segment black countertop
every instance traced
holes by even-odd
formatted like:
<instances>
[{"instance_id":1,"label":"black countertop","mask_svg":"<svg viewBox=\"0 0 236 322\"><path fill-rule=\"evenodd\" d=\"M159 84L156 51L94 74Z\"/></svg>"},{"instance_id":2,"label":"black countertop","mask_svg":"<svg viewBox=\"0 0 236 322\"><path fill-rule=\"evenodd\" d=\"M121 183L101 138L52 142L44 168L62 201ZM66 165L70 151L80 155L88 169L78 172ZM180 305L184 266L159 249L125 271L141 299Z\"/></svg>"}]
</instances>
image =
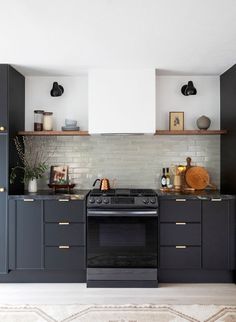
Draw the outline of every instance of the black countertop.
<instances>
[{"instance_id":1,"label":"black countertop","mask_svg":"<svg viewBox=\"0 0 236 322\"><path fill-rule=\"evenodd\" d=\"M20 193L12 194L7 197L10 199L26 199L45 200L56 200L61 199L80 200L84 200L89 192L91 190L80 190L74 189L71 193L63 192L64 191L55 193L51 190L41 190L36 193L30 193L27 191L21 194Z\"/></svg>"},{"instance_id":2,"label":"black countertop","mask_svg":"<svg viewBox=\"0 0 236 322\"><path fill-rule=\"evenodd\" d=\"M177 198L196 200L203 200L220 199L224 200L235 199L235 195L221 194L222 193L218 190L215 191L211 190L196 191L192 192L193 191L185 192L165 192L158 190L157 191L158 197L161 199L179 199Z\"/></svg>"},{"instance_id":3,"label":"black countertop","mask_svg":"<svg viewBox=\"0 0 236 322\"><path fill-rule=\"evenodd\" d=\"M35 193L30 193L26 191L23 193L18 193L9 195L8 199L28 199L26 198L49 200L56 200L66 198L72 200L84 200L87 196L90 190L80 190L74 189L71 193L61 192L54 193L52 190L42 190ZM160 199L176 199L180 198L184 199L199 200L224 199L223 200L235 199L236 195L221 194L219 190L214 191L210 190L199 191L191 192L165 192L158 190L155 191Z\"/></svg>"}]
</instances>

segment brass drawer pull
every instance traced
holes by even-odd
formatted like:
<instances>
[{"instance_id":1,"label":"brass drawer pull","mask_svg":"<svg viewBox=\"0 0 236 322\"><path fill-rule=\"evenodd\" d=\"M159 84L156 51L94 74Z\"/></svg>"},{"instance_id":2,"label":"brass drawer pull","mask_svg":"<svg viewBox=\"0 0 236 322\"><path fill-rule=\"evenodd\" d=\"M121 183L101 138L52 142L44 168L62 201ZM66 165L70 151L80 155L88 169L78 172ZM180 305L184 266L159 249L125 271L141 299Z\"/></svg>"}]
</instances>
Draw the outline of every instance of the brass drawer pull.
<instances>
[{"instance_id":1,"label":"brass drawer pull","mask_svg":"<svg viewBox=\"0 0 236 322\"><path fill-rule=\"evenodd\" d=\"M0 131L2 132L6 130L4 126L0 126Z\"/></svg>"},{"instance_id":2,"label":"brass drawer pull","mask_svg":"<svg viewBox=\"0 0 236 322\"><path fill-rule=\"evenodd\" d=\"M181 199L183 198L179 199L176 199L176 202L185 202L187 200L185 199Z\"/></svg>"},{"instance_id":3,"label":"brass drawer pull","mask_svg":"<svg viewBox=\"0 0 236 322\"><path fill-rule=\"evenodd\" d=\"M57 201L62 202L69 202L69 199L60 199Z\"/></svg>"},{"instance_id":4,"label":"brass drawer pull","mask_svg":"<svg viewBox=\"0 0 236 322\"><path fill-rule=\"evenodd\" d=\"M71 247L67 245L61 245L60 244L59 249L69 249Z\"/></svg>"},{"instance_id":5,"label":"brass drawer pull","mask_svg":"<svg viewBox=\"0 0 236 322\"><path fill-rule=\"evenodd\" d=\"M23 199L24 202L34 202L34 199Z\"/></svg>"},{"instance_id":6,"label":"brass drawer pull","mask_svg":"<svg viewBox=\"0 0 236 322\"><path fill-rule=\"evenodd\" d=\"M176 225L186 225L186 222L176 222Z\"/></svg>"},{"instance_id":7,"label":"brass drawer pull","mask_svg":"<svg viewBox=\"0 0 236 322\"><path fill-rule=\"evenodd\" d=\"M223 200L220 198L212 198L211 201L215 202L219 202Z\"/></svg>"},{"instance_id":8,"label":"brass drawer pull","mask_svg":"<svg viewBox=\"0 0 236 322\"><path fill-rule=\"evenodd\" d=\"M62 225L69 225L71 223L67 222L60 222L57 224Z\"/></svg>"},{"instance_id":9,"label":"brass drawer pull","mask_svg":"<svg viewBox=\"0 0 236 322\"><path fill-rule=\"evenodd\" d=\"M175 247L177 249L186 249L188 247L186 246L180 245Z\"/></svg>"},{"instance_id":10,"label":"brass drawer pull","mask_svg":"<svg viewBox=\"0 0 236 322\"><path fill-rule=\"evenodd\" d=\"M1 193L5 192L5 188L3 187L0 188L0 193Z\"/></svg>"}]
</instances>

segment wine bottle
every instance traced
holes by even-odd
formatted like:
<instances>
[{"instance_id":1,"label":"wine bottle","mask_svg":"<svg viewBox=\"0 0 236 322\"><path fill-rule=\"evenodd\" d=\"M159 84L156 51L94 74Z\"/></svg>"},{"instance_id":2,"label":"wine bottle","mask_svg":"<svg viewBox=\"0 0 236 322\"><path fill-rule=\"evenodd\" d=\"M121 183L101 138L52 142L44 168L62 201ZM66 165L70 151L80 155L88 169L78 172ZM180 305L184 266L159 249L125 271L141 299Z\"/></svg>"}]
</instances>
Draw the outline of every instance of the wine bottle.
<instances>
[{"instance_id":1,"label":"wine bottle","mask_svg":"<svg viewBox=\"0 0 236 322\"><path fill-rule=\"evenodd\" d=\"M169 168L166 168L166 186L169 187L171 183L169 171Z\"/></svg>"},{"instance_id":2,"label":"wine bottle","mask_svg":"<svg viewBox=\"0 0 236 322\"><path fill-rule=\"evenodd\" d=\"M165 168L163 168L162 171L161 184L162 188L168 187L167 186L166 177L165 172Z\"/></svg>"}]
</instances>

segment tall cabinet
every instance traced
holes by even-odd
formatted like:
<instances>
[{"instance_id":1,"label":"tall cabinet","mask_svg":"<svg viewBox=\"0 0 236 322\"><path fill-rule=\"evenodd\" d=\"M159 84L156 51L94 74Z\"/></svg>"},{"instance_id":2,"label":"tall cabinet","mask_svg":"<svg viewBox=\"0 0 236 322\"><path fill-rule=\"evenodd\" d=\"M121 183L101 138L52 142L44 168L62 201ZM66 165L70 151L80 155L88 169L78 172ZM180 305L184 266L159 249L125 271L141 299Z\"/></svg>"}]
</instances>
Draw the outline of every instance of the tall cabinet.
<instances>
[{"instance_id":1,"label":"tall cabinet","mask_svg":"<svg viewBox=\"0 0 236 322\"><path fill-rule=\"evenodd\" d=\"M221 189L223 193L236 194L236 173L235 169L236 159L235 147L236 141L236 64L220 76L220 85L221 107L221 128L226 128L229 134L221 136Z\"/></svg>"},{"instance_id":2,"label":"tall cabinet","mask_svg":"<svg viewBox=\"0 0 236 322\"><path fill-rule=\"evenodd\" d=\"M25 77L22 75L11 66L7 64L0 64L0 274L8 273L8 245L7 241L8 221L7 211L8 203L7 204L8 194L23 190L22 184L19 183L14 185L10 185L9 180L9 171L17 162L17 156L14 145L13 140L19 130L24 130L25 110Z\"/></svg>"}]
</instances>

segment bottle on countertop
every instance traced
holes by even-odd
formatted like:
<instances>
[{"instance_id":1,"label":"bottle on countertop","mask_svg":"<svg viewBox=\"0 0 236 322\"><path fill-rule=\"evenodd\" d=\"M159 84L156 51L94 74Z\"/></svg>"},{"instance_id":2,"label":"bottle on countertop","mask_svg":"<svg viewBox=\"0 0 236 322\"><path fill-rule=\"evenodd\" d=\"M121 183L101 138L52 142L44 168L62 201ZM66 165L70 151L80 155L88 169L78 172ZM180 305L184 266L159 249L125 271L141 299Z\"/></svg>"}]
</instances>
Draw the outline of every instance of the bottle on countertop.
<instances>
[{"instance_id":1,"label":"bottle on countertop","mask_svg":"<svg viewBox=\"0 0 236 322\"><path fill-rule=\"evenodd\" d=\"M169 168L166 168L166 186L169 187L170 187L171 183L170 175L169 170Z\"/></svg>"},{"instance_id":2,"label":"bottle on countertop","mask_svg":"<svg viewBox=\"0 0 236 322\"><path fill-rule=\"evenodd\" d=\"M165 173L165 168L163 168L162 171L161 184L162 188L168 187L167 186L167 182L166 178L167 180Z\"/></svg>"}]
</instances>

